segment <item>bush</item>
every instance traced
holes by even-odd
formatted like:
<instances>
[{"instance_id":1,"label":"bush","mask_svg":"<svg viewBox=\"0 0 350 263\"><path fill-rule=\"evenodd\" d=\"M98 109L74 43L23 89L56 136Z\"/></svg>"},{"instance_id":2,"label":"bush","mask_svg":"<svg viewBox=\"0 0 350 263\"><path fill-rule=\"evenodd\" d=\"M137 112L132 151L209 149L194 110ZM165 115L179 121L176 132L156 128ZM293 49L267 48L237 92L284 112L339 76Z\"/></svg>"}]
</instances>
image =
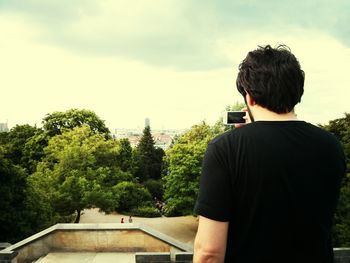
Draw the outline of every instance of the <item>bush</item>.
<instances>
[{"instance_id":1,"label":"bush","mask_svg":"<svg viewBox=\"0 0 350 263\"><path fill-rule=\"evenodd\" d=\"M148 190L151 194L153 198L155 197L159 200L163 200L163 192L164 192L163 188L163 184L161 180L149 179L144 184L144 185Z\"/></svg>"},{"instance_id":2,"label":"bush","mask_svg":"<svg viewBox=\"0 0 350 263\"><path fill-rule=\"evenodd\" d=\"M153 207L148 207L148 206L146 207L139 207L135 208L130 211L130 214L134 216L145 217L160 217L161 215L161 214L157 209Z\"/></svg>"},{"instance_id":3,"label":"bush","mask_svg":"<svg viewBox=\"0 0 350 263\"><path fill-rule=\"evenodd\" d=\"M340 193L340 197L334 220L333 233L332 240L333 238L333 243L335 247L350 247L350 175L349 172L343 180L342 187Z\"/></svg>"},{"instance_id":4,"label":"bush","mask_svg":"<svg viewBox=\"0 0 350 263\"><path fill-rule=\"evenodd\" d=\"M169 200L163 208L163 214L166 216L172 217L177 216L189 215L193 214L193 199L189 197L184 197L182 198L176 199L174 198Z\"/></svg>"},{"instance_id":5,"label":"bush","mask_svg":"<svg viewBox=\"0 0 350 263\"><path fill-rule=\"evenodd\" d=\"M115 212L118 206L118 201L117 201L115 196L111 190L111 189L100 187L102 186L96 185L94 191L91 192L88 197L91 201L89 202L93 204L97 207L102 211L106 213L110 213Z\"/></svg>"},{"instance_id":6,"label":"bush","mask_svg":"<svg viewBox=\"0 0 350 263\"><path fill-rule=\"evenodd\" d=\"M146 206L152 202L152 197L148 190L138 184L131 182L127 182L125 181L118 184L112 188L112 191L115 196L117 203L117 210L121 212L127 212L131 210L140 206Z\"/></svg>"}]
</instances>

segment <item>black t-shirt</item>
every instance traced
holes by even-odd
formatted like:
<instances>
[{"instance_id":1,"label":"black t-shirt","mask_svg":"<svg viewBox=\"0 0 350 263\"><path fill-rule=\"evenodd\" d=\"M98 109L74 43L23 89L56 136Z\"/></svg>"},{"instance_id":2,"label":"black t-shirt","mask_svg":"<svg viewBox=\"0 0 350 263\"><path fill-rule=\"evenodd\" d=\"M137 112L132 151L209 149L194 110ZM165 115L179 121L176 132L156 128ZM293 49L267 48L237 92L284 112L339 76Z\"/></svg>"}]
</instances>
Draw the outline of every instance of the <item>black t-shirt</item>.
<instances>
[{"instance_id":1,"label":"black t-shirt","mask_svg":"<svg viewBox=\"0 0 350 263\"><path fill-rule=\"evenodd\" d=\"M203 162L199 195L196 203L195 212L202 216L219 221L229 222L228 238L225 262L241 263L270 262L306 262L310 263L333 262L333 254L330 236L333 216L338 199L341 180L345 172L345 159L341 145L333 135L311 124L301 121L259 121L222 134L209 143Z\"/></svg>"}]
</instances>

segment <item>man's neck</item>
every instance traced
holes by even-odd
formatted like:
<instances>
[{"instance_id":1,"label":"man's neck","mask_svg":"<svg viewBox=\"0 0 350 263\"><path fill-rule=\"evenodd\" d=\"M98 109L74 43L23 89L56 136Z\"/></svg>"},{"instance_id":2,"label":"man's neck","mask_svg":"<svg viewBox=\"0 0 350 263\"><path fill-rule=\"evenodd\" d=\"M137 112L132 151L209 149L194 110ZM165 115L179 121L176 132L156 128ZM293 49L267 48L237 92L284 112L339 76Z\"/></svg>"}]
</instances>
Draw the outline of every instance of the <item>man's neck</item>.
<instances>
[{"instance_id":1,"label":"man's neck","mask_svg":"<svg viewBox=\"0 0 350 263\"><path fill-rule=\"evenodd\" d=\"M254 117L255 121L281 121L298 120L294 110L290 112L286 113L279 114L266 109L262 107L256 105L253 110L252 113Z\"/></svg>"}]
</instances>

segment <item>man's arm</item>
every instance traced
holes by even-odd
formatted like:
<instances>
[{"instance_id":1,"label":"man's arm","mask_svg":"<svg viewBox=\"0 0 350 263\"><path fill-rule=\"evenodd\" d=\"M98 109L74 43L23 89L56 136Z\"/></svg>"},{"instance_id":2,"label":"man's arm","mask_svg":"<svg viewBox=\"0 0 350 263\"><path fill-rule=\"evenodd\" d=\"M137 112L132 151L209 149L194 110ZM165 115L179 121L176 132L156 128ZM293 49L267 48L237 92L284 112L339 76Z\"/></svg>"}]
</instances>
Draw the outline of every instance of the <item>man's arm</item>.
<instances>
[{"instance_id":1,"label":"man's arm","mask_svg":"<svg viewBox=\"0 0 350 263\"><path fill-rule=\"evenodd\" d=\"M205 217L199 216L199 224L197 233L194 244L194 252L193 263L220 263L224 262L225 255L226 249L227 235L229 223L225 222L216 221Z\"/></svg>"}]
</instances>

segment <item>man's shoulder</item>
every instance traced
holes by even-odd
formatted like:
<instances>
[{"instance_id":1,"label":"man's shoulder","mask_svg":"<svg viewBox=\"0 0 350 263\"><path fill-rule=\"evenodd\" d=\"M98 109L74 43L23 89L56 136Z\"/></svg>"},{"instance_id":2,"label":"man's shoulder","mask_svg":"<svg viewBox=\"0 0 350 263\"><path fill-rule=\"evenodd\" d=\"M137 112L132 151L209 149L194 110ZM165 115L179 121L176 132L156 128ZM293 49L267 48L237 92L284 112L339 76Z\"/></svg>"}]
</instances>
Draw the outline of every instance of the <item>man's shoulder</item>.
<instances>
[{"instance_id":1,"label":"man's shoulder","mask_svg":"<svg viewBox=\"0 0 350 263\"><path fill-rule=\"evenodd\" d=\"M314 133L314 134L319 136L321 138L328 141L333 142L338 144L339 142L339 141L334 134L319 126L317 126L313 124L305 122L303 122L305 126L305 130L306 129L310 132Z\"/></svg>"},{"instance_id":2,"label":"man's shoulder","mask_svg":"<svg viewBox=\"0 0 350 263\"><path fill-rule=\"evenodd\" d=\"M223 142L224 141L228 140L229 137L232 132L233 131L227 131L223 133L218 135L212 139L209 143L210 144L219 144Z\"/></svg>"},{"instance_id":3,"label":"man's shoulder","mask_svg":"<svg viewBox=\"0 0 350 263\"><path fill-rule=\"evenodd\" d=\"M259 140L262 136L266 140L267 138L274 137L274 135L281 133L289 133L306 138L312 137L317 140L323 141L327 141L335 143L339 143L336 137L331 133L320 127L305 121L263 121L259 122L256 122L237 128L227 131L217 136L208 143L214 145L220 146L224 147L240 141L251 140Z\"/></svg>"},{"instance_id":4,"label":"man's shoulder","mask_svg":"<svg viewBox=\"0 0 350 263\"><path fill-rule=\"evenodd\" d=\"M250 134L252 130L254 133L254 129L250 129L253 127L249 127L252 125L248 124L250 125L246 125L239 128L235 128L218 135L208 143L211 145L223 146L227 145L226 146L236 141L242 136L246 134Z\"/></svg>"},{"instance_id":5,"label":"man's shoulder","mask_svg":"<svg viewBox=\"0 0 350 263\"><path fill-rule=\"evenodd\" d=\"M231 141L238 138L242 136L248 135L252 133L258 133L259 131L256 126L257 126L257 123L251 123L249 124L248 124L238 128L234 128L219 135L214 138L210 143L219 144L224 142Z\"/></svg>"}]
</instances>

